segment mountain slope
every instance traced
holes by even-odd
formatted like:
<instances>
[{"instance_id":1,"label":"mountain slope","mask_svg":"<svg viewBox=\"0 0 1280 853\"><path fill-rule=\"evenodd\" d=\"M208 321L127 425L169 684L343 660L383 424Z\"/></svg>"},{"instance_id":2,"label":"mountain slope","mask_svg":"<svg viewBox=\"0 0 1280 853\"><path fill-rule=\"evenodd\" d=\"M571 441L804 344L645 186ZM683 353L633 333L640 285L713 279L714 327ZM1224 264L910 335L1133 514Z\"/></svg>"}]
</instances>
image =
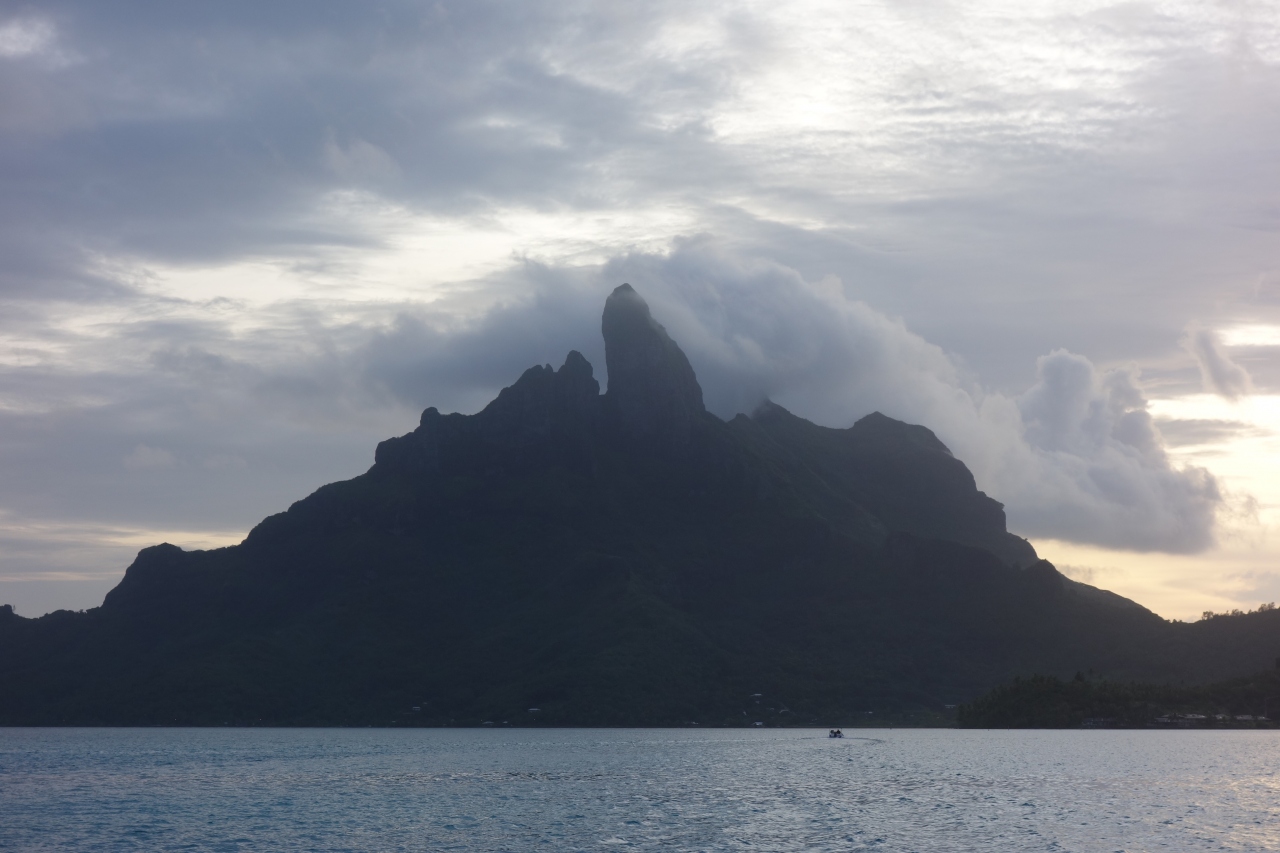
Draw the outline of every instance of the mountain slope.
<instances>
[{"instance_id":1,"label":"mountain slope","mask_svg":"<svg viewBox=\"0 0 1280 853\"><path fill-rule=\"evenodd\" d=\"M166 544L143 550L100 608L27 620L0 609L0 724L221 724L477 724L483 721L561 724L804 723L893 718L965 700L1016 674L1091 669L1124 678L1195 679L1255 671L1277 651L1271 626L1243 637L1165 622L1132 602L1067 580L1005 528L1001 506L977 490L969 471L927 430L873 414L846 431L817 427L771 404L726 424L707 412L690 364L633 289L623 285L606 302L603 323L611 386L603 396L586 359L572 351L561 368L533 367L473 417L425 410L417 430L379 444L372 469L353 480L331 484L259 524L238 547L190 553Z\"/></svg>"}]
</instances>

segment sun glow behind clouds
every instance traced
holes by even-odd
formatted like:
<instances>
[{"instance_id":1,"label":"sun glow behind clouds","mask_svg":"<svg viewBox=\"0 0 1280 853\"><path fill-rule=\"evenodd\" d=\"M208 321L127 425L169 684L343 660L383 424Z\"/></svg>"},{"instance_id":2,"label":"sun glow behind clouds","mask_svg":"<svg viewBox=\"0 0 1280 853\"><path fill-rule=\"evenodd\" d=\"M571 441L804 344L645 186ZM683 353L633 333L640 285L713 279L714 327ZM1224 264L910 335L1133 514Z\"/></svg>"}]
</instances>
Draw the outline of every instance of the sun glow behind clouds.
<instances>
[{"instance_id":1,"label":"sun glow behind clouds","mask_svg":"<svg viewBox=\"0 0 1280 853\"><path fill-rule=\"evenodd\" d=\"M1087 4L1066 15L1056 3L1017 7L1016 11L1001 4L969 4L963 9L942 4L851 4L814 0L756 9L776 35L772 48L710 120L719 135L728 143L786 150L790 156L777 160L771 171L807 184L897 196L913 195L925 179L930 194L980 178L998 164L991 157L1027 156L1027 149L1091 150L1101 145L1117 146L1121 122L1150 113L1151 107L1134 99L1129 87L1161 42L1134 40L1131 28L1109 11L1111 4Z\"/></svg>"},{"instance_id":2,"label":"sun glow behind clouds","mask_svg":"<svg viewBox=\"0 0 1280 853\"><path fill-rule=\"evenodd\" d=\"M1223 345L1233 347L1275 347L1280 346L1280 326L1263 324L1245 324L1226 328L1220 333Z\"/></svg>"},{"instance_id":3,"label":"sun glow behind clouds","mask_svg":"<svg viewBox=\"0 0 1280 853\"><path fill-rule=\"evenodd\" d=\"M1038 553L1071 578L1130 598L1165 618L1195 621L1207 610L1251 609L1261 602L1280 600L1280 590L1272 576L1274 561L1265 550L1265 542L1253 547L1228 545L1200 555L1146 554L1116 551L1057 540L1032 540Z\"/></svg>"},{"instance_id":4,"label":"sun glow behind clouds","mask_svg":"<svg viewBox=\"0 0 1280 853\"><path fill-rule=\"evenodd\" d=\"M1168 451L1176 462L1210 468L1228 495L1219 519L1218 546L1203 554L1183 555L1118 551L1056 540L1035 540L1037 551L1073 578L1129 596L1167 618L1195 619L1205 610L1249 609L1265 601L1280 600L1277 555L1280 551L1280 395L1256 395L1229 402L1215 395L1199 394L1149 401L1152 415L1169 430L1181 423L1204 427L1205 438L1180 441Z\"/></svg>"},{"instance_id":5,"label":"sun glow behind clouds","mask_svg":"<svg viewBox=\"0 0 1280 853\"><path fill-rule=\"evenodd\" d=\"M1169 452L1181 462L1209 466L1229 490L1241 495L1250 495L1256 500L1259 522L1268 527L1280 525L1280 394L1257 394L1230 401L1211 394L1196 394L1177 398L1151 400L1150 411L1157 420L1214 422L1233 425L1231 429L1219 437L1171 448ZM1226 531L1231 536L1232 527L1229 519Z\"/></svg>"}]
</instances>

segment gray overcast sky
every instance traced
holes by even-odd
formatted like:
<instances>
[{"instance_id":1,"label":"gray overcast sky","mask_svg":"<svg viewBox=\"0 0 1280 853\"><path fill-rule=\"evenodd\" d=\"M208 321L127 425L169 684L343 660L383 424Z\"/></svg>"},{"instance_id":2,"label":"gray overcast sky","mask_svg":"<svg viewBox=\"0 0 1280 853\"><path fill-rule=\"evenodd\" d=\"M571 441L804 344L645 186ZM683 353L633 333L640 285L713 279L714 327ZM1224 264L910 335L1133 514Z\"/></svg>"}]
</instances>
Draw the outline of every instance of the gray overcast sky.
<instances>
[{"instance_id":1,"label":"gray overcast sky","mask_svg":"<svg viewBox=\"0 0 1280 853\"><path fill-rule=\"evenodd\" d=\"M691 358L715 412L727 417L770 397L817 422L840 427L873 410L931 426L1007 508L1011 526L1067 571L1179 618L1280 597L1280 462L1280 6L1270 2L738 2L678 3L294 2L42 2L0 5L0 597L26 615L96 605L141 546L165 540L193 548L239 541L252 525L323 483L364 471L377 440L412 429L423 406L474 412L526 367L582 350L605 379L598 324L605 294L623 280L637 286Z\"/></svg>"}]
</instances>

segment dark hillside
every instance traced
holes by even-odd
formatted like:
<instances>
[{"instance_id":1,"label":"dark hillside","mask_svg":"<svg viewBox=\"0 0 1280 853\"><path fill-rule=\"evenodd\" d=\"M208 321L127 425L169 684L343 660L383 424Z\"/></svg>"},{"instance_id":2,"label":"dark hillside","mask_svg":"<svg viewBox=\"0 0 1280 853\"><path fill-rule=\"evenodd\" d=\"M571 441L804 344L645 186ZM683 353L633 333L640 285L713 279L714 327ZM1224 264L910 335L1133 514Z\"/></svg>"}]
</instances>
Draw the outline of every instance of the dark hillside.
<instances>
[{"instance_id":1,"label":"dark hillside","mask_svg":"<svg viewBox=\"0 0 1280 853\"><path fill-rule=\"evenodd\" d=\"M374 465L364 476L326 486L258 525L240 546L190 553L166 544L144 549L100 608L28 620L0 609L0 724L687 724L816 724L923 719L1019 674L1095 671L1125 678L1202 679L1257 670L1256 656L1280 654L1274 623L1247 629L1167 623L1135 604L1064 578L1005 528L1001 506L976 490L972 476L928 430L873 415L845 431L819 428L774 406L726 424L706 412L689 362L629 286L609 297L603 323L612 384L602 396L590 365L575 351L558 370L534 366L473 417L427 410L414 432L379 444Z\"/></svg>"},{"instance_id":2,"label":"dark hillside","mask_svg":"<svg viewBox=\"0 0 1280 853\"><path fill-rule=\"evenodd\" d=\"M931 431L922 426L906 424L874 412L844 431L821 427L796 416L774 403L765 403L750 420L799 464L875 516L887 529L970 544L987 549L1008 562L1026 567L1038 560L1033 548L1024 540L1007 532L1003 506L978 490L972 474ZM744 418L731 422L742 429Z\"/></svg>"}]
</instances>

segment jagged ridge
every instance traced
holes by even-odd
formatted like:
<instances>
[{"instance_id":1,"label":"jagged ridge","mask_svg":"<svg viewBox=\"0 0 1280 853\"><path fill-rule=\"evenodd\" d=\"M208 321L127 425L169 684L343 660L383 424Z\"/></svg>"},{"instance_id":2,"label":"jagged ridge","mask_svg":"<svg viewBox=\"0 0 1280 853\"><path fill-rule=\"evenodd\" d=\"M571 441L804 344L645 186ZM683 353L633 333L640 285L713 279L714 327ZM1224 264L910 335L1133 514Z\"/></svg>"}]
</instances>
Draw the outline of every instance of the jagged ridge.
<instances>
[{"instance_id":1,"label":"jagged ridge","mask_svg":"<svg viewBox=\"0 0 1280 853\"><path fill-rule=\"evenodd\" d=\"M0 608L0 723L107 723L476 724L484 720L586 724L741 723L745 714L775 723L837 723L928 711L968 698L1017 673L1093 670L1118 677L1195 679L1260 669L1277 650L1272 627L1173 626L1119 597L1068 581L1005 528L1001 506L977 490L970 473L929 430L872 414L845 431L817 427L772 404L725 424L705 411L693 368L633 289L625 285L609 296L602 324L611 384L603 396L586 359L572 351L558 370L534 366L473 417L427 409L414 432L381 443L368 473L327 487L262 522L239 547L188 553L167 544L143 550L101 608L28 620ZM756 708L755 692L776 703Z\"/></svg>"}]
</instances>

